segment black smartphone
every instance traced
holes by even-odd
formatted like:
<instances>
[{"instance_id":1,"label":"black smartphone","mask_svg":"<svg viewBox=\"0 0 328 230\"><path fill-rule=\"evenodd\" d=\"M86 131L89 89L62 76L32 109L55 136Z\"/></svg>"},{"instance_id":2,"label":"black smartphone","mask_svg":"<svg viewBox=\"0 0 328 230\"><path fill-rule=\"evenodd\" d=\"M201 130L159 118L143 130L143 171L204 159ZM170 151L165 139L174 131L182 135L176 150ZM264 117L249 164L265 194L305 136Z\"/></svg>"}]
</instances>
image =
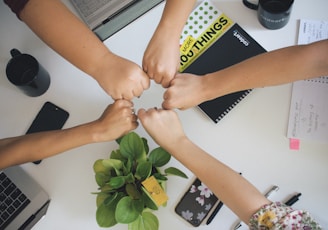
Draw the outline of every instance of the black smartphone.
<instances>
[{"instance_id":1,"label":"black smartphone","mask_svg":"<svg viewBox=\"0 0 328 230\"><path fill-rule=\"evenodd\" d=\"M217 203L218 199L206 185L201 182L198 178L196 178L178 203L175 208L175 212L181 217L193 226L198 227L206 217L215 205Z\"/></svg>"},{"instance_id":2,"label":"black smartphone","mask_svg":"<svg viewBox=\"0 0 328 230\"><path fill-rule=\"evenodd\" d=\"M69 116L69 113L63 109L54 104L50 102L46 102L42 107L36 116L31 125L27 131L26 134L38 132L56 130L61 129L67 120ZM33 163L37 164L41 163L41 160L33 162Z\"/></svg>"}]
</instances>

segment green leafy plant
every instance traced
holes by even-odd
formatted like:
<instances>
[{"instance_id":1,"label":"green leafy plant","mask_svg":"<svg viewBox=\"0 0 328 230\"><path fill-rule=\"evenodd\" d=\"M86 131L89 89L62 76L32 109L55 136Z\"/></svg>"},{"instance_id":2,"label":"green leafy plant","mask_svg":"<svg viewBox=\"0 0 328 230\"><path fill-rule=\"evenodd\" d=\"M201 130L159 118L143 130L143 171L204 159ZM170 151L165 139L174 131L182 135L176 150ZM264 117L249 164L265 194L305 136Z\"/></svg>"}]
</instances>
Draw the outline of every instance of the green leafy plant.
<instances>
[{"instance_id":1,"label":"green leafy plant","mask_svg":"<svg viewBox=\"0 0 328 230\"><path fill-rule=\"evenodd\" d=\"M112 151L108 159L100 159L95 161L94 166L95 178L99 188L96 201L97 205L96 218L97 222L100 227L111 227L119 223L128 224L128 230L155 230L159 228L159 223L158 219L151 211L158 210L158 206L152 196L142 184L149 177L153 176L162 188L165 190L165 184L168 175L174 175L187 178L185 174L177 168L171 167L165 169L163 174L159 169L170 161L171 155L162 148L159 147L149 152L149 147L146 139L133 132L131 132L117 141L120 147L116 150Z\"/></svg>"}]
</instances>

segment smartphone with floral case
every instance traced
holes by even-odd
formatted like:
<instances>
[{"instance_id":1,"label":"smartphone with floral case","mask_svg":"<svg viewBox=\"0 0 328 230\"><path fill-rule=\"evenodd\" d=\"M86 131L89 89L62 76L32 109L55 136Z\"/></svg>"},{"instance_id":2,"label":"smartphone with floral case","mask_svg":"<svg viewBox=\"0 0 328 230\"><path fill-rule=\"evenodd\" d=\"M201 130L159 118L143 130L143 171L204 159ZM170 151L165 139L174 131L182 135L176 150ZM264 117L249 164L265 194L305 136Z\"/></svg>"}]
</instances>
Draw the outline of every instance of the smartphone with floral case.
<instances>
[{"instance_id":1,"label":"smartphone with floral case","mask_svg":"<svg viewBox=\"0 0 328 230\"><path fill-rule=\"evenodd\" d=\"M218 199L208 187L204 184L197 178L196 178L188 189L183 196L175 208L175 212L185 220L195 227L199 226L209 213L215 205Z\"/></svg>"}]
</instances>

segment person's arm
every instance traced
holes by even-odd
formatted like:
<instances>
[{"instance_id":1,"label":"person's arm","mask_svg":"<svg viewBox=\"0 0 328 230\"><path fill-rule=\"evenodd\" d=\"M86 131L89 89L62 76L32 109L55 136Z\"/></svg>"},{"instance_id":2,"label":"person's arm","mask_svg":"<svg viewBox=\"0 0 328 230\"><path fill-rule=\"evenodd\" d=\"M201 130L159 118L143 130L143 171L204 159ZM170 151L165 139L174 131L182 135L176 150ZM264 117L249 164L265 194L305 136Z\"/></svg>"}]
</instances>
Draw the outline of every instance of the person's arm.
<instances>
[{"instance_id":1,"label":"person's arm","mask_svg":"<svg viewBox=\"0 0 328 230\"><path fill-rule=\"evenodd\" d=\"M138 126L136 115L132 111L132 102L124 100L118 100L113 104L108 106L100 118L92 122L80 125L75 127L62 130L58 130L45 132L35 133L22 136L6 138L0 140L0 169L2 169L14 165L30 162L49 157L86 144L109 141L114 140L132 130Z\"/></svg>"},{"instance_id":2,"label":"person's arm","mask_svg":"<svg viewBox=\"0 0 328 230\"><path fill-rule=\"evenodd\" d=\"M203 76L198 76L191 74L178 74L172 81L170 86L164 94L163 108L170 109L174 108L185 109L195 106L201 103L230 93L248 89L283 84L299 80L306 79L328 75L328 40L324 40L306 45L301 45L288 47L265 53L255 56L237 64L216 72L206 74Z\"/></svg>"},{"instance_id":3,"label":"person's arm","mask_svg":"<svg viewBox=\"0 0 328 230\"><path fill-rule=\"evenodd\" d=\"M179 45L180 35L190 13L195 5L196 0L166 0L165 7L161 19L153 36L145 52L143 60L143 68L150 78L155 80L155 82L160 84L164 87L168 87L170 82L174 77L179 67L179 60L180 56Z\"/></svg>"},{"instance_id":4,"label":"person's arm","mask_svg":"<svg viewBox=\"0 0 328 230\"><path fill-rule=\"evenodd\" d=\"M138 116L143 126L150 135L156 142L159 145L165 149L190 170L205 184L210 188L212 192L220 198L224 204L228 206L243 222L248 223L251 216L265 204L269 204L272 202L267 199L251 184L243 177L236 172L207 153L188 139L183 131L181 124L177 115L173 110L162 110L150 109L146 111L142 109L138 111Z\"/></svg>"},{"instance_id":5,"label":"person's arm","mask_svg":"<svg viewBox=\"0 0 328 230\"><path fill-rule=\"evenodd\" d=\"M144 89L149 88L149 78L137 64L120 57L109 51L108 49L86 25L81 21L59 0L29 0L22 10L18 14L21 20L25 22L35 34L39 36L46 44L67 60L80 69L94 78L107 93L115 99L131 99L135 96L140 96Z\"/></svg>"}]
</instances>

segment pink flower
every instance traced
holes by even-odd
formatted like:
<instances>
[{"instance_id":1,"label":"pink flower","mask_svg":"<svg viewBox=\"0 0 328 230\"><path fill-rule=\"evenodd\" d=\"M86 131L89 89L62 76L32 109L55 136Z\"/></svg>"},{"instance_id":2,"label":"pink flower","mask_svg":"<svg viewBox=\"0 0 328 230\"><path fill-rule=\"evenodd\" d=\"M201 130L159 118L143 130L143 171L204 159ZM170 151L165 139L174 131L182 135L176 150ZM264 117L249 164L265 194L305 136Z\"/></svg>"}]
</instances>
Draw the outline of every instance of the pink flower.
<instances>
[{"instance_id":1,"label":"pink flower","mask_svg":"<svg viewBox=\"0 0 328 230\"><path fill-rule=\"evenodd\" d=\"M204 197L208 198L213 194L211 190L204 184L202 183L199 187L198 185L198 190L202 191L201 192L200 195L202 196L206 196Z\"/></svg>"},{"instance_id":2,"label":"pink flower","mask_svg":"<svg viewBox=\"0 0 328 230\"><path fill-rule=\"evenodd\" d=\"M201 197L197 197L196 200L201 206L203 206L205 201L204 198L204 196L199 196Z\"/></svg>"}]
</instances>

